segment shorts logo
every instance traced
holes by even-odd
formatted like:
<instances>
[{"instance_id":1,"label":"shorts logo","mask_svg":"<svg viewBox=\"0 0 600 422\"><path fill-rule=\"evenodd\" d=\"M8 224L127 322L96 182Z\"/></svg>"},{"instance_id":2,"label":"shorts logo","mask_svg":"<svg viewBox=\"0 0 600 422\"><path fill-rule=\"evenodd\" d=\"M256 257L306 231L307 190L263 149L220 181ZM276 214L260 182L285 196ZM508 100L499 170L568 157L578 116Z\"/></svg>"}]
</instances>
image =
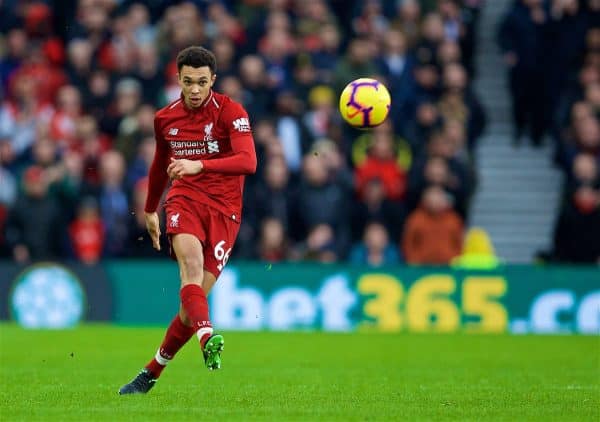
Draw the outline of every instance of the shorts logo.
<instances>
[{"instance_id":1,"label":"shorts logo","mask_svg":"<svg viewBox=\"0 0 600 422\"><path fill-rule=\"evenodd\" d=\"M250 130L250 124L248 118L244 117L234 120L233 123L234 129L235 129L240 132L249 132Z\"/></svg>"},{"instance_id":2,"label":"shorts logo","mask_svg":"<svg viewBox=\"0 0 600 422\"><path fill-rule=\"evenodd\" d=\"M178 131L178 128L170 128L168 132L169 135L173 135L173 136L177 135Z\"/></svg>"},{"instance_id":3,"label":"shorts logo","mask_svg":"<svg viewBox=\"0 0 600 422\"><path fill-rule=\"evenodd\" d=\"M180 214L179 213L171 215L170 220L170 227L178 227L179 225L179 218Z\"/></svg>"}]
</instances>

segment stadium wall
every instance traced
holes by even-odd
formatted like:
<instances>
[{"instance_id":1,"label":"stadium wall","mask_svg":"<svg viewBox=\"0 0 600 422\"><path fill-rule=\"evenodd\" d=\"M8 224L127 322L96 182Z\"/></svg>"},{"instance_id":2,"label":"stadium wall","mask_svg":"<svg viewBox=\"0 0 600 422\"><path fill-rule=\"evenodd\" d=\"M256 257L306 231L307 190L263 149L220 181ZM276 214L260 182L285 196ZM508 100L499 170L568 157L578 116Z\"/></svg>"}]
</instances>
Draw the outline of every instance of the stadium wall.
<instances>
[{"instance_id":1,"label":"stadium wall","mask_svg":"<svg viewBox=\"0 0 600 422\"><path fill-rule=\"evenodd\" d=\"M447 268L423 268L399 266L374 269L339 265L237 263L226 268L210 296L212 321L221 329L240 330L314 330L339 331L367 330L420 332L600 334L600 270L596 267L562 267L508 266L490 271L470 271ZM25 326L35 328L53 328L73 326L82 321L107 321L127 325L167 325L178 306L178 270L174 263L167 261L110 261L94 266L46 262L24 267L7 262L0 263L0 320L13 319Z\"/></svg>"}]
</instances>

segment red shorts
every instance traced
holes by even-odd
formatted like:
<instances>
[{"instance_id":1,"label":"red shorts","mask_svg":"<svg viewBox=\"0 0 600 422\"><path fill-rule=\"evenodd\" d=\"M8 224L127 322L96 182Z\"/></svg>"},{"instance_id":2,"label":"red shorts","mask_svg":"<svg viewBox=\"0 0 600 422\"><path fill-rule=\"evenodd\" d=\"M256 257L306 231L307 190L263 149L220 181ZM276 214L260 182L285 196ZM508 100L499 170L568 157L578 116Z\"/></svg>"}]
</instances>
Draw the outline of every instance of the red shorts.
<instances>
[{"instance_id":1,"label":"red shorts","mask_svg":"<svg viewBox=\"0 0 600 422\"><path fill-rule=\"evenodd\" d=\"M171 235L183 233L191 234L197 237L203 246L204 268L218 278L229 257L237 236L240 225L239 221L229 218L210 206L196 202L183 196L170 197L165 204L166 218L166 232L171 243ZM170 253L172 258L177 259L171 244Z\"/></svg>"}]
</instances>

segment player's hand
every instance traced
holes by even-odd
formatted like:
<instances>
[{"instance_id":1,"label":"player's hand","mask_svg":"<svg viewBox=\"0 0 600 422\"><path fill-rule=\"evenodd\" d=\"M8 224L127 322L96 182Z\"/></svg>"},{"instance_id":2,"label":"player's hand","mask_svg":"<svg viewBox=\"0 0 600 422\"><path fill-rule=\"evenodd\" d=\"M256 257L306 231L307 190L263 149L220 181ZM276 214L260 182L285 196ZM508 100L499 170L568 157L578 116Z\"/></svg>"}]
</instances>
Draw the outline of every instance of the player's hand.
<instances>
[{"instance_id":1,"label":"player's hand","mask_svg":"<svg viewBox=\"0 0 600 422\"><path fill-rule=\"evenodd\" d=\"M184 176L189 175L195 175L201 172L203 168L202 161L198 160L176 159L171 157L171 162L167 168L167 172L169 176L172 180L180 179Z\"/></svg>"},{"instance_id":2,"label":"player's hand","mask_svg":"<svg viewBox=\"0 0 600 422\"><path fill-rule=\"evenodd\" d=\"M160 242L160 236L161 234L158 214L155 212L152 213L145 213L145 217L146 227L149 234L152 240L153 246L156 250L161 251Z\"/></svg>"}]
</instances>

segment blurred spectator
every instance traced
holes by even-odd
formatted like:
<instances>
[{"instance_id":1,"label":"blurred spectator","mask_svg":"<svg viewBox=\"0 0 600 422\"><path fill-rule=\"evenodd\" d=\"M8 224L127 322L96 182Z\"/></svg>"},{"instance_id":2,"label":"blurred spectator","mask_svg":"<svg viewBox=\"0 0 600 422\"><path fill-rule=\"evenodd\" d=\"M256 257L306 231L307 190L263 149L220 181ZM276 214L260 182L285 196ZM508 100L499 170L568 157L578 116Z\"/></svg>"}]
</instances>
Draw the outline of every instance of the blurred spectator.
<instances>
[{"instance_id":1,"label":"blurred spectator","mask_svg":"<svg viewBox=\"0 0 600 422\"><path fill-rule=\"evenodd\" d=\"M361 36L373 36L377 38L382 37L389 27L389 23L383 12L382 4L381 0L365 0L361 5L361 12L352 22L353 29L355 33Z\"/></svg>"},{"instance_id":2,"label":"blurred spectator","mask_svg":"<svg viewBox=\"0 0 600 422\"><path fill-rule=\"evenodd\" d=\"M68 59L67 66L67 75L72 84L81 92L85 89L87 82L92 70L93 60L93 48L89 40L81 38L76 38L69 42L67 49L67 55Z\"/></svg>"},{"instance_id":3,"label":"blurred spectator","mask_svg":"<svg viewBox=\"0 0 600 422\"><path fill-rule=\"evenodd\" d=\"M317 74L316 69L312 62L308 54L301 53L297 55L295 59L292 63L293 80L290 85L291 90L302 104L302 108L305 109L307 105L311 89L317 85Z\"/></svg>"},{"instance_id":4,"label":"blurred spectator","mask_svg":"<svg viewBox=\"0 0 600 422\"><path fill-rule=\"evenodd\" d=\"M87 81L87 85L84 90L84 108L86 113L94 117L99 124L104 121L111 100L112 88L110 78L108 72L98 69L92 71Z\"/></svg>"},{"instance_id":5,"label":"blurred spectator","mask_svg":"<svg viewBox=\"0 0 600 422\"><path fill-rule=\"evenodd\" d=\"M448 159L441 155L436 155L427 156L416 162L411 171L409 188L407 200L410 208L413 209L422 198L423 191L428 187L432 185L440 187L445 190L452 202L453 207L459 212L461 216L465 216L469 193L468 186L467 187L458 169L452 168ZM442 139L439 134L435 137ZM433 142L444 142L436 140Z\"/></svg>"},{"instance_id":6,"label":"blurred spectator","mask_svg":"<svg viewBox=\"0 0 600 422\"><path fill-rule=\"evenodd\" d=\"M402 129L402 134L408 141L414 155L419 155L423 152L428 140L435 130L437 130L441 127L442 121L438 108L431 101L425 100L417 104L414 118L409 121Z\"/></svg>"},{"instance_id":7,"label":"blurred spectator","mask_svg":"<svg viewBox=\"0 0 600 422\"><path fill-rule=\"evenodd\" d=\"M373 52L371 47L369 41L363 38L355 38L350 41L348 46L346 55L337 63L334 73L334 88L336 92L341 92L348 83L355 79L363 77L374 77L377 73L377 69L373 61Z\"/></svg>"},{"instance_id":8,"label":"blurred spectator","mask_svg":"<svg viewBox=\"0 0 600 422\"><path fill-rule=\"evenodd\" d=\"M594 156L586 153L579 153L573 161L573 167L572 172L568 175L570 176L569 181L571 186L575 187L584 186L588 186L596 189L600 189L600 169L599 171L600 164Z\"/></svg>"},{"instance_id":9,"label":"blurred spectator","mask_svg":"<svg viewBox=\"0 0 600 422\"><path fill-rule=\"evenodd\" d=\"M61 150L72 147L76 137L76 122L81 112L81 98L80 93L76 87L69 85L65 85L57 92L56 108L55 112L50 121L50 136L57 144Z\"/></svg>"},{"instance_id":10,"label":"blurred spectator","mask_svg":"<svg viewBox=\"0 0 600 422\"><path fill-rule=\"evenodd\" d=\"M523 136L529 135L533 145L541 145L547 122L547 118L544 91L544 75L545 71L543 42L544 24L548 18L544 9L543 0L517 0L501 22L498 39L509 73L510 87L512 98L512 109L514 125L514 144L520 143Z\"/></svg>"},{"instance_id":11,"label":"blurred spectator","mask_svg":"<svg viewBox=\"0 0 600 422\"><path fill-rule=\"evenodd\" d=\"M265 116L272 103L272 92L265 82L264 77L265 69L263 60L259 56L253 55L247 55L241 59L239 67L240 76L244 89L244 105L250 115L257 119Z\"/></svg>"},{"instance_id":12,"label":"blurred spectator","mask_svg":"<svg viewBox=\"0 0 600 422\"><path fill-rule=\"evenodd\" d=\"M438 108L443 119L454 119L463 123L466 130L467 138L467 145L470 151L474 150L476 140L481 136L485 127L486 117L483 108L475 94L468 87L468 77L463 65L456 63L450 63L445 66L443 70L443 92L438 104Z\"/></svg>"},{"instance_id":13,"label":"blurred spectator","mask_svg":"<svg viewBox=\"0 0 600 422\"><path fill-rule=\"evenodd\" d=\"M243 88L239 79L235 76L227 76L218 78L218 90L232 99L237 102L242 103L244 102L244 93Z\"/></svg>"},{"instance_id":14,"label":"blurred spectator","mask_svg":"<svg viewBox=\"0 0 600 422\"><path fill-rule=\"evenodd\" d=\"M128 198L124 188L125 166L125 161L122 155L113 149L103 154L100 159L100 184L98 190L98 195L102 219L105 225L105 254L109 257L116 257L126 255L126 243L128 236L128 229L129 209Z\"/></svg>"},{"instance_id":15,"label":"blurred spectator","mask_svg":"<svg viewBox=\"0 0 600 422\"><path fill-rule=\"evenodd\" d=\"M102 154L110 148L110 143L106 135L102 135L98 127L97 121L91 116L82 116L77 122L77 142L72 150L79 154L83 164L83 178L85 183L91 187L97 186L99 182L99 161Z\"/></svg>"},{"instance_id":16,"label":"blurred spectator","mask_svg":"<svg viewBox=\"0 0 600 422\"><path fill-rule=\"evenodd\" d=\"M302 112L302 105L291 91L281 91L276 98L276 119L275 123L278 137L282 146L287 165L293 173L300 171L302 157L308 150L313 140L308 129L300 117Z\"/></svg>"},{"instance_id":17,"label":"blurred spectator","mask_svg":"<svg viewBox=\"0 0 600 422\"><path fill-rule=\"evenodd\" d=\"M408 49L406 36L399 30L391 30L385 33L383 43L383 51L378 63L382 75L385 79L388 88L393 99L390 114L391 118L397 127L403 127L410 119L413 115L415 82L413 74L414 60Z\"/></svg>"},{"instance_id":18,"label":"blurred spectator","mask_svg":"<svg viewBox=\"0 0 600 422\"><path fill-rule=\"evenodd\" d=\"M13 79L12 91L9 91L9 100L5 101L0 110L0 139L4 139L8 141L6 146L3 149L3 153L7 154L15 159L23 158L23 156L34 142L36 137L36 131L39 125L47 124L51 118L53 111L52 107L48 103L42 102L38 96L38 89L34 80L24 75L15 75Z\"/></svg>"},{"instance_id":19,"label":"blurred spectator","mask_svg":"<svg viewBox=\"0 0 600 422\"><path fill-rule=\"evenodd\" d=\"M309 107L302 120L312 138L315 139L327 137L335 137L339 134L336 129L341 123L336 107L335 100L335 94L331 88L327 86L319 85L310 90L308 96L308 103Z\"/></svg>"},{"instance_id":20,"label":"blurred spectator","mask_svg":"<svg viewBox=\"0 0 600 422\"><path fill-rule=\"evenodd\" d=\"M497 268L500 264L500 261L496 255L495 251L488 233L483 228L477 227L472 227L466 233L462 251L460 255L451 260L452 267L456 268L472 270L491 269Z\"/></svg>"},{"instance_id":21,"label":"blurred spectator","mask_svg":"<svg viewBox=\"0 0 600 422\"><path fill-rule=\"evenodd\" d=\"M309 153L322 159L327 171L329 179L338 184L348 195L354 190L354 184L353 173L345 159L339 145L331 139L325 138L320 138L314 142Z\"/></svg>"},{"instance_id":22,"label":"blurred spectator","mask_svg":"<svg viewBox=\"0 0 600 422\"><path fill-rule=\"evenodd\" d=\"M308 51L313 51L321 46L322 40L318 35L319 30L325 25L329 24L334 25L338 22L335 15L331 13L328 2L324 0L314 0L312 1L298 3L297 20L297 31L299 36L299 40L303 48Z\"/></svg>"},{"instance_id":23,"label":"blurred spectator","mask_svg":"<svg viewBox=\"0 0 600 422\"><path fill-rule=\"evenodd\" d=\"M374 267L385 265L391 265L399 263L398 250L390 243L388 233L386 229L382 224L375 222L371 222L366 226L362 242L354 246L351 252L349 259L350 263L367 265Z\"/></svg>"},{"instance_id":24,"label":"blurred spectator","mask_svg":"<svg viewBox=\"0 0 600 422\"><path fill-rule=\"evenodd\" d=\"M424 64L428 63L435 64L435 57L438 46L445 38L445 34L444 23L441 16L437 13L431 12L426 14L423 18L421 30L421 36L415 48L415 53L419 62Z\"/></svg>"},{"instance_id":25,"label":"blurred spectator","mask_svg":"<svg viewBox=\"0 0 600 422\"><path fill-rule=\"evenodd\" d=\"M473 72L473 57L475 46L475 37L474 33L475 27L475 20L463 10L461 10L461 0L437 0L437 8L443 21L444 31L444 40L454 42L460 45L461 54L464 65L471 75Z\"/></svg>"},{"instance_id":26,"label":"blurred spectator","mask_svg":"<svg viewBox=\"0 0 600 422\"><path fill-rule=\"evenodd\" d=\"M318 79L324 83L331 83L333 80L337 63L339 58L341 39L340 31L336 25L330 23L320 26L318 30L319 40L319 44L311 53L311 59L316 69Z\"/></svg>"},{"instance_id":27,"label":"blurred spectator","mask_svg":"<svg viewBox=\"0 0 600 422\"><path fill-rule=\"evenodd\" d=\"M26 32L21 28L11 28L6 34L5 43L6 41L6 51L4 55L0 60L0 80L3 93L8 91L8 84L14 72L18 70L24 60L27 53L28 39Z\"/></svg>"},{"instance_id":28,"label":"blurred spectator","mask_svg":"<svg viewBox=\"0 0 600 422\"><path fill-rule=\"evenodd\" d=\"M553 258L559 262L596 264L600 263L600 218L600 190L587 186L581 186L575 190L568 199L568 203L560 213L554 232L554 245Z\"/></svg>"},{"instance_id":29,"label":"blurred spectator","mask_svg":"<svg viewBox=\"0 0 600 422\"><path fill-rule=\"evenodd\" d=\"M23 174L23 190L18 196L14 205L9 212L6 225L6 241L12 252L13 259L19 263L24 263L37 260L57 258L63 255L63 238L61 230L64 225L62 220L63 214L59 203L54 197L48 194L48 182L45 177L44 170L39 166L29 166Z\"/></svg>"},{"instance_id":30,"label":"blurred spectator","mask_svg":"<svg viewBox=\"0 0 600 422\"><path fill-rule=\"evenodd\" d=\"M130 78L125 78L118 81L115 88L115 95L101 124L101 129L111 136L122 136L127 134L135 124L135 114L141 102L142 96L142 86L136 79Z\"/></svg>"},{"instance_id":31,"label":"blurred spectator","mask_svg":"<svg viewBox=\"0 0 600 422\"><path fill-rule=\"evenodd\" d=\"M421 4L418 0L402 0L396 2L397 6L397 17L392 22L392 27L402 30L406 37L407 41L407 45L411 48L415 46L419 40L420 36Z\"/></svg>"},{"instance_id":32,"label":"blurred spectator","mask_svg":"<svg viewBox=\"0 0 600 422\"><path fill-rule=\"evenodd\" d=\"M463 226L462 219L452 208L452 203L442 188L435 186L430 186L423 192L422 200L416 210L409 215L405 226L401 244L406 262L410 264L429 265L448 265L452 259L460 254L463 240Z\"/></svg>"},{"instance_id":33,"label":"blurred spectator","mask_svg":"<svg viewBox=\"0 0 600 422\"><path fill-rule=\"evenodd\" d=\"M291 80L291 72L289 60L296 49L294 37L285 29L273 29L268 31L259 43L259 51L264 59L265 69L265 74L268 87L276 91L289 87Z\"/></svg>"},{"instance_id":34,"label":"blurred spectator","mask_svg":"<svg viewBox=\"0 0 600 422\"><path fill-rule=\"evenodd\" d=\"M10 77L8 92L9 94L16 89L14 85L18 79L26 79L34 89L37 100L43 104L48 104L52 103L60 87L67 83L67 79L66 74L62 68L53 63L46 53L42 49L42 45L35 43L30 43L28 51L19 67Z\"/></svg>"},{"instance_id":35,"label":"blurred spectator","mask_svg":"<svg viewBox=\"0 0 600 422\"><path fill-rule=\"evenodd\" d=\"M432 102L439 97L441 88L440 83L440 72L435 62L435 58L431 55L431 51L427 48L422 48L420 55L417 50L416 61L413 71L413 75L415 82L414 92L413 96L416 103L430 101Z\"/></svg>"},{"instance_id":36,"label":"blurred spectator","mask_svg":"<svg viewBox=\"0 0 600 422\"><path fill-rule=\"evenodd\" d=\"M5 154L3 153L1 149L5 143L0 142L0 257L10 256L11 252L7 246L5 236L6 230L5 226L9 211L15 202L17 197L18 189L16 177L13 174L6 166L4 159Z\"/></svg>"},{"instance_id":37,"label":"blurred spectator","mask_svg":"<svg viewBox=\"0 0 600 422\"><path fill-rule=\"evenodd\" d=\"M149 137L154 137L154 115L156 111L153 106L146 104L142 104L134 111L135 115L131 115L121 123L118 134L114 142L115 149L119 150L122 153L128 164L132 164L136 157L141 144Z\"/></svg>"},{"instance_id":38,"label":"blurred spectator","mask_svg":"<svg viewBox=\"0 0 600 422\"><path fill-rule=\"evenodd\" d=\"M368 151L367 157L365 161L357 166L355 172L356 188L358 195L362 197L365 185L372 179L379 179L383 184L386 198L392 201L399 201L403 199L407 190L406 183L407 176L404 170L400 166L398 162L394 144L393 135L390 128L383 125L373 130L372 143Z\"/></svg>"},{"instance_id":39,"label":"blurred spectator","mask_svg":"<svg viewBox=\"0 0 600 422\"><path fill-rule=\"evenodd\" d=\"M211 50L215 55L218 65L217 71L219 79L230 76L237 77L236 61L236 47L231 39L226 37L217 37L212 41Z\"/></svg>"},{"instance_id":40,"label":"blurred spectator","mask_svg":"<svg viewBox=\"0 0 600 422\"><path fill-rule=\"evenodd\" d=\"M126 186L128 190L132 190L140 180L144 179L148 174L154 155L156 142L153 136L148 136L141 141L138 146L135 158L132 161L127 170L126 179Z\"/></svg>"},{"instance_id":41,"label":"blurred spectator","mask_svg":"<svg viewBox=\"0 0 600 422\"><path fill-rule=\"evenodd\" d=\"M283 226L285 230L290 230L292 224L291 217L294 203L293 190L289 184L289 172L285 162L282 158L274 157L267 161L264 170L264 175L263 180L256 185L252 193L253 201L248 203L246 214L247 218L251 220L253 226L258 226L260 222L269 217L277 219Z\"/></svg>"},{"instance_id":42,"label":"blurred spectator","mask_svg":"<svg viewBox=\"0 0 600 422\"><path fill-rule=\"evenodd\" d=\"M126 253L127 257L138 258L150 257L154 258L162 256L166 258L166 255L160 255L157 251L153 249L151 240L147 232L144 214L144 209L148 186L148 179L146 176L138 180L133 187L132 192L132 210L129 214L127 219L128 233L126 241Z\"/></svg>"},{"instance_id":43,"label":"blurred spectator","mask_svg":"<svg viewBox=\"0 0 600 422\"><path fill-rule=\"evenodd\" d=\"M301 239L306 232L315 232L315 227L325 225L328 232L332 231L331 247L335 248L331 251L336 258L344 256L349 246L350 234L348 223L349 219L349 199L346 191L343 186L338 182L330 180L325 162L321 157L310 154L303 159L303 177L299 187L297 205L293 208L296 213L295 220L297 224L292 229L296 231L296 238ZM314 236L320 239L326 230L322 227L317 230Z\"/></svg>"},{"instance_id":44,"label":"blurred spectator","mask_svg":"<svg viewBox=\"0 0 600 422\"><path fill-rule=\"evenodd\" d=\"M141 44L137 50L137 55L138 65L135 73L135 77L143 87L141 101L148 104L154 105L158 103L161 90L165 83L165 75L160 65L160 60L156 47L151 44Z\"/></svg>"},{"instance_id":45,"label":"blurred spectator","mask_svg":"<svg viewBox=\"0 0 600 422\"><path fill-rule=\"evenodd\" d=\"M571 0L550 0L548 6L549 11L544 30L544 45L543 49L544 69L544 88L547 119L549 125L556 112L561 93L566 89L572 71L581 64L582 53L585 49L585 41L586 33L589 23L589 17L583 9L585 1Z\"/></svg>"},{"instance_id":46,"label":"blurred spectator","mask_svg":"<svg viewBox=\"0 0 600 422\"><path fill-rule=\"evenodd\" d=\"M97 202L94 197L85 197L80 202L74 220L70 223L68 228L70 243L74 256L79 260L87 264L94 264L100 259L104 246L104 229L102 220L101 220Z\"/></svg>"},{"instance_id":47,"label":"blurred spectator","mask_svg":"<svg viewBox=\"0 0 600 422\"><path fill-rule=\"evenodd\" d=\"M378 179L370 179L364 187L362 199L357 202L353 207L351 213L351 219L352 237L355 242L362 238L367 222L372 221L376 221L383 224L392 238L398 238L402 232L406 209L402 204L396 203L386 199L382 182Z\"/></svg>"},{"instance_id":48,"label":"blurred spectator","mask_svg":"<svg viewBox=\"0 0 600 422\"><path fill-rule=\"evenodd\" d=\"M339 258L337 251L335 235L334 229L329 224L318 224L309 230L306 240L298 244L296 250L292 252L292 260L315 261L321 263L331 263L336 262Z\"/></svg>"},{"instance_id":49,"label":"blurred spectator","mask_svg":"<svg viewBox=\"0 0 600 422\"><path fill-rule=\"evenodd\" d=\"M129 26L134 36L136 44L143 46L149 46L155 41L156 35L156 29L151 25L150 20L151 20L150 11L147 5L142 2L134 2L129 7L126 17Z\"/></svg>"},{"instance_id":50,"label":"blurred spectator","mask_svg":"<svg viewBox=\"0 0 600 422\"><path fill-rule=\"evenodd\" d=\"M286 236L284 227L280 220L270 217L263 220L261 224L257 250L258 254L257 258L262 261L273 262L278 262L287 260L289 258L288 243Z\"/></svg>"},{"instance_id":51,"label":"blurred spectator","mask_svg":"<svg viewBox=\"0 0 600 422\"><path fill-rule=\"evenodd\" d=\"M158 103L159 107L163 107L180 98L181 94L181 90L178 81L178 76L177 67L175 61L171 61L166 67L165 72L165 77L166 81L164 85L159 93L159 99Z\"/></svg>"}]
</instances>

